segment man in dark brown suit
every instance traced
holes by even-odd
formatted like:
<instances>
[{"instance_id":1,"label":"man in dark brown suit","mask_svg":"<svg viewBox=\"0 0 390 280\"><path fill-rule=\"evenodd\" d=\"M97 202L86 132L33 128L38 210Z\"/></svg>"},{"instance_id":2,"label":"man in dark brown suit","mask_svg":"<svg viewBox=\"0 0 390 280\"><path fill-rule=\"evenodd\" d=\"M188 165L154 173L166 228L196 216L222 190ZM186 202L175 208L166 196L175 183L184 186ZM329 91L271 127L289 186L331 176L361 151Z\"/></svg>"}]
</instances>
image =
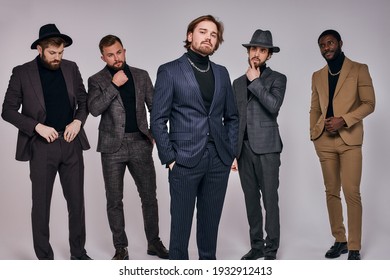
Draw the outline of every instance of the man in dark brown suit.
<instances>
[{"instance_id":1,"label":"man in dark brown suit","mask_svg":"<svg viewBox=\"0 0 390 280\"><path fill-rule=\"evenodd\" d=\"M11 123L19 129L16 153L16 160L29 161L30 165L30 176L32 183L32 222L34 249L38 259L54 259L53 251L49 241L49 223L51 199L55 178L58 171L69 214L69 237L71 260L90 260L84 248L86 235L85 230L84 195L83 187L84 175L84 168L82 151L90 148L83 127L88 115L87 104L87 96L80 73L77 66L74 62L62 59L64 48L72 44L72 40L69 36L60 33L55 24L48 24L41 27L38 39L31 45L31 49L37 49L39 54L34 60L14 68L4 100L2 114L3 119Z\"/></svg>"},{"instance_id":2,"label":"man in dark brown suit","mask_svg":"<svg viewBox=\"0 0 390 280\"><path fill-rule=\"evenodd\" d=\"M128 242L125 230L123 203L123 184L124 174L127 167L134 180L141 199L144 224L148 245L147 253L164 259L168 258L168 252L159 238L158 213L158 206L156 196L156 176L152 153L154 142L148 127L145 104L150 111L152 105L153 87L148 73L144 70L126 65L125 50L120 39L113 35L107 35L101 39L99 46L102 56L102 60L108 65L88 79L88 105L92 116L101 116L97 151L101 153L102 166L106 192L108 221L113 235L113 242L116 250L113 260L121 260L128 259Z\"/></svg>"}]
</instances>

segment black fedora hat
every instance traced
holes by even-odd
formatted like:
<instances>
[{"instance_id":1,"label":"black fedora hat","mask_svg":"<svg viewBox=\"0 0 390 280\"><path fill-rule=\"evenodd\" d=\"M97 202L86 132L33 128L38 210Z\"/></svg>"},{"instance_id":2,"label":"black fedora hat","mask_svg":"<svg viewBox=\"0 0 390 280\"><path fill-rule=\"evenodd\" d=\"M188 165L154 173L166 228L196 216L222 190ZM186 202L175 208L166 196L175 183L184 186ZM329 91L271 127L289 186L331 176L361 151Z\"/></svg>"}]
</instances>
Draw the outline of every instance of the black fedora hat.
<instances>
[{"instance_id":1,"label":"black fedora hat","mask_svg":"<svg viewBox=\"0 0 390 280\"><path fill-rule=\"evenodd\" d=\"M270 31L268 30L262 31L264 30L259 29L254 32L254 33L251 40L248 44L242 44L244 47L249 48L247 47L257 46L266 48L271 49L276 53L280 51L280 48L276 46L273 46L272 35Z\"/></svg>"},{"instance_id":2,"label":"black fedora hat","mask_svg":"<svg viewBox=\"0 0 390 280\"><path fill-rule=\"evenodd\" d=\"M45 39L46 39L54 37L58 37L63 38L65 42L64 47L67 47L71 45L73 41L70 37L64 34L61 34L55 24L47 24L43 26L42 26L39 31L39 38L31 44L31 49L36 49L39 42Z\"/></svg>"}]
</instances>

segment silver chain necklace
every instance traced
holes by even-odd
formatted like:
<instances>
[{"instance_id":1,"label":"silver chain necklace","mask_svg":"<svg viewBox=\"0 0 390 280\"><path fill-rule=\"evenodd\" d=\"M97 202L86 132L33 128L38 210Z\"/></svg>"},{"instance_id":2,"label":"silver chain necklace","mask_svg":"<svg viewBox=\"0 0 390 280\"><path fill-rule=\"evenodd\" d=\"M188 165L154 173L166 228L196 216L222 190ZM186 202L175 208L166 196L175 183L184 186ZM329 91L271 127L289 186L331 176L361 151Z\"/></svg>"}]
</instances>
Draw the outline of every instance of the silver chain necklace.
<instances>
[{"instance_id":1,"label":"silver chain necklace","mask_svg":"<svg viewBox=\"0 0 390 280\"><path fill-rule=\"evenodd\" d=\"M328 71L331 76L336 76L340 74L341 70L341 68L337 73L333 74L330 70L330 68L328 68Z\"/></svg>"},{"instance_id":2,"label":"silver chain necklace","mask_svg":"<svg viewBox=\"0 0 390 280\"><path fill-rule=\"evenodd\" d=\"M210 62L208 62L208 65L206 69L204 70L199 68L192 62L190 58L187 58L192 67L193 67L198 71L202 73L205 73L209 71L210 67Z\"/></svg>"}]
</instances>

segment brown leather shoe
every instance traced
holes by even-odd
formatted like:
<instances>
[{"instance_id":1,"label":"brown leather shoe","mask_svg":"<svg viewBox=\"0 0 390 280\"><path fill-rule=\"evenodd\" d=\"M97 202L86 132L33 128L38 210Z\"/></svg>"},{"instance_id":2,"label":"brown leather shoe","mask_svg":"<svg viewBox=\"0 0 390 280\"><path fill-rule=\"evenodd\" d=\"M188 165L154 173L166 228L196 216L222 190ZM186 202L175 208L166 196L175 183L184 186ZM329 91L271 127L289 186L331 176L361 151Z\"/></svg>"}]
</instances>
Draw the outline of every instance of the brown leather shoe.
<instances>
[{"instance_id":1,"label":"brown leather shoe","mask_svg":"<svg viewBox=\"0 0 390 280\"><path fill-rule=\"evenodd\" d=\"M113 260L129 260L128 249L126 248L117 248L115 252L115 254L112 259Z\"/></svg>"},{"instance_id":2,"label":"brown leather shoe","mask_svg":"<svg viewBox=\"0 0 390 280\"><path fill-rule=\"evenodd\" d=\"M161 240L158 240L158 241L148 245L147 254L152 255L156 255L160 258L164 259L168 259L169 257L169 251L166 249Z\"/></svg>"}]
</instances>

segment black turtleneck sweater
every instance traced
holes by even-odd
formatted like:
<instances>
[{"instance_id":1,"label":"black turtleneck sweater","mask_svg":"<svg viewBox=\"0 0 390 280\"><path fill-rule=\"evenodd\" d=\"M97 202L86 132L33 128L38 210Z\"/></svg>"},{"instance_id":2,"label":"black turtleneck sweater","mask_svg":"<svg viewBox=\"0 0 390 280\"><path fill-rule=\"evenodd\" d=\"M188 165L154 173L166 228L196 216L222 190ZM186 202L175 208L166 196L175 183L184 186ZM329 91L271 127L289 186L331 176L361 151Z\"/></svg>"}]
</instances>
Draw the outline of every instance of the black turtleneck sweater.
<instances>
[{"instance_id":1,"label":"black turtleneck sweater","mask_svg":"<svg viewBox=\"0 0 390 280\"><path fill-rule=\"evenodd\" d=\"M214 76L210 65L209 56L203 56L195 52L188 48L187 56L199 69L203 70L210 69L206 72L199 72L196 68L192 66L194 73L198 83L207 112L209 112L213 98L214 94L215 86Z\"/></svg>"},{"instance_id":2,"label":"black turtleneck sweater","mask_svg":"<svg viewBox=\"0 0 390 280\"><path fill-rule=\"evenodd\" d=\"M39 56L36 59L42 87L45 103L46 114L45 125L52 127L57 131L60 132L64 131L66 126L73 121L73 111L71 106L65 81L61 68L54 70L48 69L42 62Z\"/></svg>"},{"instance_id":3,"label":"black turtleneck sweater","mask_svg":"<svg viewBox=\"0 0 390 280\"><path fill-rule=\"evenodd\" d=\"M331 75L328 71L329 98L329 103L327 111L326 118L332 117L334 116L333 107L333 99L335 91L340 74L335 75ZM327 62L328 64L329 69L332 74L335 74L340 72L345 58L345 56L343 52L341 52L336 58L332 60Z\"/></svg>"},{"instance_id":4,"label":"black turtleneck sweater","mask_svg":"<svg viewBox=\"0 0 390 280\"><path fill-rule=\"evenodd\" d=\"M126 118L125 123L125 132L130 133L139 132L136 115L136 102L135 93L136 95L134 81L128 65L126 64L123 70L127 77L128 77L128 81L124 84L118 88L114 83L113 85L117 88L120 93L120 96L124 105L125 109ZM118 70L113 69L107 66L106 66L112 75L113 77Z\"/></svg>"}]
</instances>

